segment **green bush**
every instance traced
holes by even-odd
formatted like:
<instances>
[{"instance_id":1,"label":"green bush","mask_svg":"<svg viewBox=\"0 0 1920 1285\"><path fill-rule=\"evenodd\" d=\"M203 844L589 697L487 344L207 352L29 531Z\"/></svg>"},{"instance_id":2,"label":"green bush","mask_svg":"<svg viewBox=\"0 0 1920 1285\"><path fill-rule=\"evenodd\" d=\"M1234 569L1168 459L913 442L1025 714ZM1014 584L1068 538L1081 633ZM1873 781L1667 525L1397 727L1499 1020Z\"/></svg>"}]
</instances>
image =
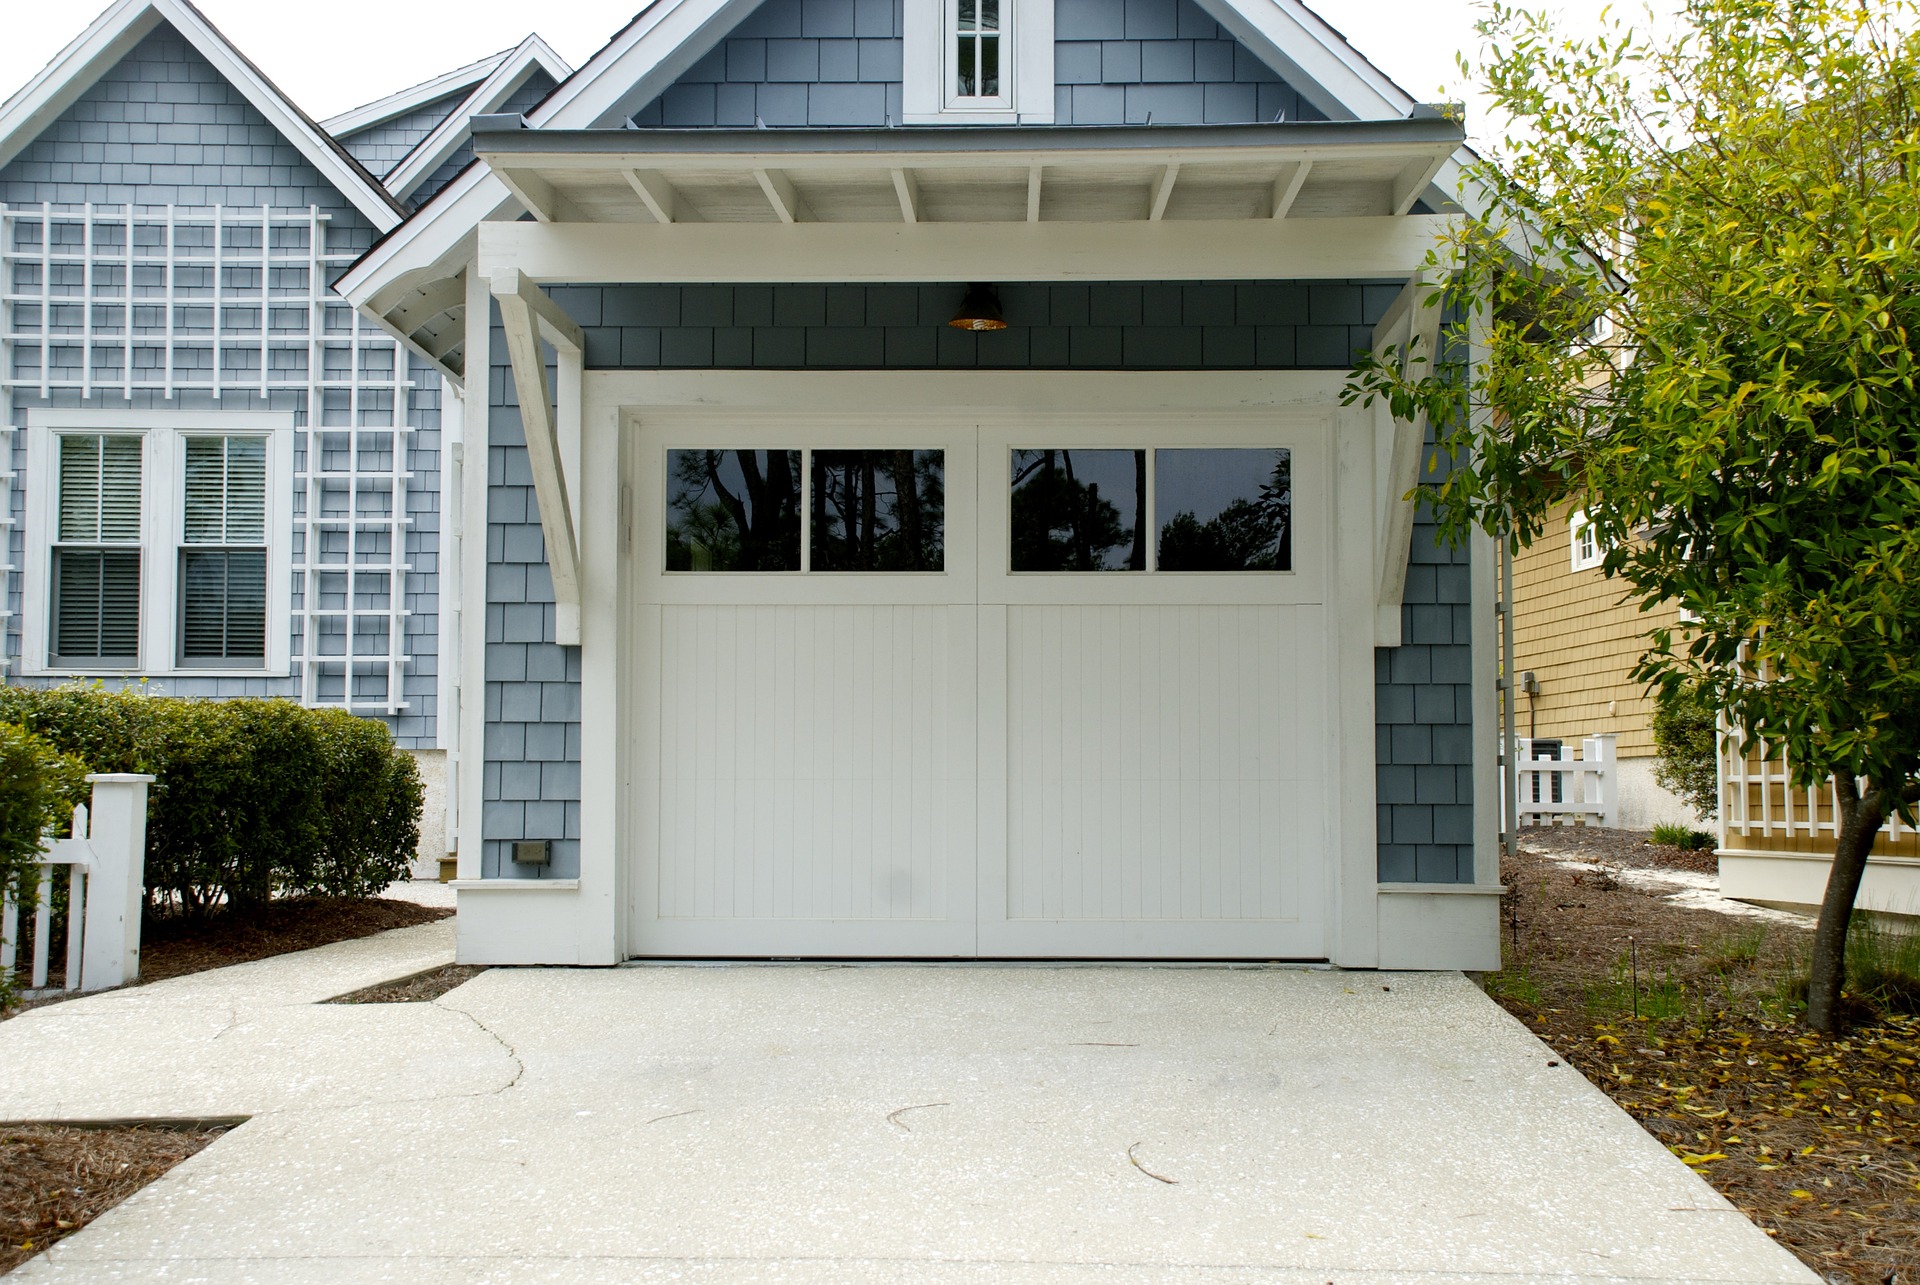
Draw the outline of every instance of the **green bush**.
<instances>
[{"instance_id":1,"label":"green bush","mask_svg":"<svg viewBox=\"0 0 1920 1285\"><path fill-rule=\"evenodd\" d=\"M1679 848L1687 851L1706 850L1714 847L1717 842L1716 836L1709 832L1673 823L1659 823L1654 826L1649 839L1654 844Z\"/></svg>"},{"instance_id":2,"label":"green bush","mask_svg":"<svg viewBox=\"0 0 1920 1285\"><path fill-rule=\"evenodd\" d=\"M158 778L150 794L145 887L153 909L201 915L217 907L255 907L276 894L367 896L406 876L417 844L422 791L412 758L394 747L384 725L337 710L312 710L284 700L188 700L74 685L50 690L0 686L0 720L15 721L99 772L145 772Z\"/></svg>"},{"instance_id":3,"label":"green bush","mask_svg":"<svg viewBox=\"0 0 1920 1285\"><path fill-rule=\"evenodd\" d=\"M50 830L61 834L70 830L71 808L86 797L85 766L20 726L0 722L0 900L11 893L25 903L35 895L35 860L42 850L42 835ZM9 1007L15 996L14 978L10 969L0 972L0 1012Z\"/></svg>"},{"instance_id":4,"label":"green bush","mask_svg":"<svg viewBox=\"0 0 1920 1285\"><path fill-rule=\"evenodd\" d=\"M1688 802L1704 819L1718 816L1717 730L1718 710L1701 696L1697 686L1689 685L1661 692L1657 697L1651 727L1657 753L1655 776L1660 784Z\"/></svg>"}]
</instances>

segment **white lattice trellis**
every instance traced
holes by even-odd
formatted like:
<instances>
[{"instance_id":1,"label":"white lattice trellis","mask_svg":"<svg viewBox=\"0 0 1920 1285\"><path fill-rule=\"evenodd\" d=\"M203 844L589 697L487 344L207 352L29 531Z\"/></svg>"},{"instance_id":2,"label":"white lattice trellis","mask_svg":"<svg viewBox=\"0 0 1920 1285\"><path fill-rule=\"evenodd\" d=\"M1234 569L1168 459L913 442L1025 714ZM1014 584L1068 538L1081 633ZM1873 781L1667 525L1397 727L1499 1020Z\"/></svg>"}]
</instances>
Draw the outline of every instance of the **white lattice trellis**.
<instances>
[{"instance_id":1,"label":"white lattice trellis","mask_svg":"<svg viewBox=\"0 0 1920 1285\"><path fill-rule=\"evenodd\" d=\"M1758 746L1753 754L1741 753L1738 735L1723 727L1719 734L1722 847L1740 847L1738 840L1757 837L1806 840L1811 849L1829 851L1837 838L1837 818L1840 813L1837 785L1832 778L1814 788L1794 785L1784 751L1770 757L1767 746ZM1895 841L1914 833L1895 813L1881 828L1882 834Z\"/></svg>"},{"instance_id":2,"label":"white lattice trellis","mask_svg":"<svg viewBox=\"0 0 1920 1285\"><path fill-rule=\"evenodd\" d=\"M18 394L41 399L205 396L216 402L241 393L302 412L296 451L293 654L300 701L393 715L408 708L404 698L407 511L410 382L405 355L391 338L373 330L326 284L357 252L327 247L329 216L317 209L0 205L0 280L5 306L0 332L0 398L6 406L0 468L11 468ZM0 613L9 601L11 566L0 566Z\"/></svg>"}]
</instances>

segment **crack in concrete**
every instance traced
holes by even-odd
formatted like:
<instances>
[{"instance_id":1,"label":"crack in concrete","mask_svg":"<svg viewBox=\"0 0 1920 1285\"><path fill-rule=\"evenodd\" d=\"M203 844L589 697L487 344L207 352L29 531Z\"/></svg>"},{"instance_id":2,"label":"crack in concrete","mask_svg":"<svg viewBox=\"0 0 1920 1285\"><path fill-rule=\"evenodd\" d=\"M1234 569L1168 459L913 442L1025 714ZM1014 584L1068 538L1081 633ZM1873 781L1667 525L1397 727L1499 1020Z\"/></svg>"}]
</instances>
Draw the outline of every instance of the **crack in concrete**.
<instances>
[{"instance_id":1,"label":"crack in concrete","mask_svg":"<svg viewBox=\"0 0 1920 1285\"><path fill-rule=\"evenodd\" d=\"M445 1003L440 998L428 1002L434 1007L464 1016L503 1049L514 1067L514 1073L506 1083L494 1089L476 1093L452 1095L457 1097L498 1096L517 1086L525 1072L525 1064L514 1047L497 1032L471 1012Z\"/></svg>"}]
</instances>

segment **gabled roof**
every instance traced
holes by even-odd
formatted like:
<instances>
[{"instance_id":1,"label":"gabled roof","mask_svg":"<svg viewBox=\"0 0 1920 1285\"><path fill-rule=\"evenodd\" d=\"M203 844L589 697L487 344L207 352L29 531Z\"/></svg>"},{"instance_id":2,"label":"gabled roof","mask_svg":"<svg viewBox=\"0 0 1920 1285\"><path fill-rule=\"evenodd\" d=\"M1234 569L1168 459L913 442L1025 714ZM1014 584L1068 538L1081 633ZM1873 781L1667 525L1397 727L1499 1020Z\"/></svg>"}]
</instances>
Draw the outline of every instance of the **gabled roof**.
<instances>
[{"instance_id":1,"label":"gabled roof","mask_svg":"<svg viewBox=\"0 0 1920 1285\"><path fill-rule=\"evenodd\" d=\"M404 201L452 155L469 135L471 118L499 110L534 74L544 71L555 81L564 81L573 69L535 33L501 56L490 72L427 138L423 139L384 179L391 194Z\"/></svg>"},{"instance_id":2,"label":"gabled roof","mask_svg":"<svg viewBox=\"0 0 1920 1285\"><path fill-rule=\"evenodd\" d=\"M319 124L335 138L344 138L389 121L459 92L469 91L492 74L513 51L507 50L495 54L324 120Z\"/></svg>"},{"instance_id":3,"label":"gabled roof","mask_svg":"<svg viewBox=\"0 0 1920 1285\"><path fill-rule=\"evenodd\" d=\"M757 8L761 0L655 0L524 118L531 131L610 129L624 125L633 113L664 91ZM1414 117L1420 105L1301 0L1195 0L1205 12L1275 70L1331 121L1396 121ZM344 295L377 314L413 306L433 283L456 273L470 251L477 223L524 207L500 177L485 166L475 164L443 188L397 231L374 246L336 285ZM1462 167L1457 152L1426 179L1449 194L1456 185Z\"/></svg>"},{"instance_id":4,"label":"gabled roof","mask_svg":"<svg viewBox=\"0 0 1920 1285\"><path fill-rule=\"evenodd\" d=\"M186 0L118 0L17 94L0 105L0 166L4 166L35 140L137 44L164 23L173 28L249 101L276 129L382 233L394 229L406 213L370 173L272 83Z\"/></svg>"}]
</instances>

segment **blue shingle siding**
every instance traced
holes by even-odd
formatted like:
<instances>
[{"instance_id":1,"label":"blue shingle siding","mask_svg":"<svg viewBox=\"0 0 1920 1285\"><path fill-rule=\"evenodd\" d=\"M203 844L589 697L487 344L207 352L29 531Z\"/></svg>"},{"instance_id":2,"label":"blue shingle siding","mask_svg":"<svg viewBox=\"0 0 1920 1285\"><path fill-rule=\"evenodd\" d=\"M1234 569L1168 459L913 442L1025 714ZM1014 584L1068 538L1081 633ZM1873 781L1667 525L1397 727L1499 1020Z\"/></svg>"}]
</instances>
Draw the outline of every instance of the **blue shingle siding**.
<instances>
[{"instance_id":1,"label":"blue shingle siding","mask_svg":"<svg viewBox=\"0 0 1920 1285\"><path fill-rule=\"evenodd\" d=\"M0 201L13 203L180 205L315 206L334 215L336 234L353 240L361 250L372 243L373 231L352 204L171 27L163 24L150 33L0 172Z\"/></svg>"},{"instance_id":2,"label":"blue shingle siding","mask_svg":"<svg viewBox=\"0 0 1920 1285\"><path fill-rule=\"evenodd\" d=\"M373 243L376 230L341 193L178 33L164 23L148 34L0 172L0 203L75 209L85 203L111 206L318 209L328 216L326 249L356 255ZM388 721L403 747L431 747L436 733L439 519L439 378L421 363L410 366L415 385L405 407L387 407L363 390L359 406L363 425L348 425L344 390L311 406L304 387L259 392L259 344L223 351L224 388L218 401L205 391L181 390L169 401L159 389L108 390L83 400L79 389L57 389L44 400L33 385L15 385L1 409L17 427L30 407L67 407L226 411L267 410L291 413L296 424L380 428L387 413L411 428L404 494L406 556L413 569L400 591L413 614L402 625L410 660L402 682L409 711ZM301 274L282 283L300 306L273 309L268 328L287 343L269 348L274 377L303 381L309 351L304 269L276 268ZM291 678L169 677L155 681L154 689L185 696L297 696L298 684ZM213 313L204 296L176 310L176 368L204 378ZM10 565L24 568L25 434L14 432ZM345 301L335 301L321 325L322 360L351 361ZM21 628L46 628L46 621L22 622L21 576L8 576L10 617L0 647L11 661L22 653ZM15 346L13 377L26 377L26 362L39 362L38 346ZM305 503L304 484L296 481L295 509ZM150 336L135 354L153 351Z\"/></svg>"},{"instance_id":3,"label":"blue shingle siding","mask_svg":"<svg viewBox=\"0 0 1920 1285\"><path fill-rule=\"evenodd\" d=\"M1055 0L1056 124L1069 125L1242 123L1324 119L1285 82L1190 0Z\"/></svg>"},{"instance_id":4,"label":"blue shingle siding","mask_svg":"<svg viewBox=\"0 0 1920 1285\"><path fill-rule=\"evenodd\" d=\"M882 126L901 122L902 33L900 0L768 0L632 120L642 128ZM1091 125L1244 123L1322 118L1286 83L1189 0L1056 0L1056 123Z\"/></svg>"},{"instance_id":5,"label":"blue shingle siding","mask_svg":"<svg viewBox=\"0 0 1920 1285\"><path fill-rule=\"evenodd\" d=\"M389 120L351 134L337 136L339 142L358 161L376 175L386 175L406 157L413 149L446 120L472 90L470 86Z\"/></svg>"},{"instance_id":6,"label":"blue shingle siding","mask_svg":"<svg viewBox=\"0 0 1920 1285\"><path fill-rule=\"evenodd\" d=\"M408 197L409 203L416 208L429 200L474 159L471 141L469 137L426 179ZM530 110L551 93L556 83L545 71L536 69L522 86L514 92L498 110L502 113L522 114Z\"/></svg>"},{"instance_id":7,"label":"blue shingle siding","mask_svg":"<svg viewBox=\"0 0 1920 1285\"><path fill-rule=\"evenodd\" d=\"M962 293L956 285L567 286L550 292L585 331L591 368L1007 368L1038 369L1347 368L1401 287L1399 283L1247 281L1008 285L1000 290L1010 329L978 335L945 327ZM506 843L519 837L556 839L553 878L578 873L579 652L555 646L553 599L510 370L496 338L489 462L485 808L485 874L530 875L508 863ZM1384 880L1451 882L1473 880L1470 612L1466 553L1439 546L1424 513L1414 532L1404 610L1404 647L1377 650L1379 871Z\"/></svg>"}]
</instances>

